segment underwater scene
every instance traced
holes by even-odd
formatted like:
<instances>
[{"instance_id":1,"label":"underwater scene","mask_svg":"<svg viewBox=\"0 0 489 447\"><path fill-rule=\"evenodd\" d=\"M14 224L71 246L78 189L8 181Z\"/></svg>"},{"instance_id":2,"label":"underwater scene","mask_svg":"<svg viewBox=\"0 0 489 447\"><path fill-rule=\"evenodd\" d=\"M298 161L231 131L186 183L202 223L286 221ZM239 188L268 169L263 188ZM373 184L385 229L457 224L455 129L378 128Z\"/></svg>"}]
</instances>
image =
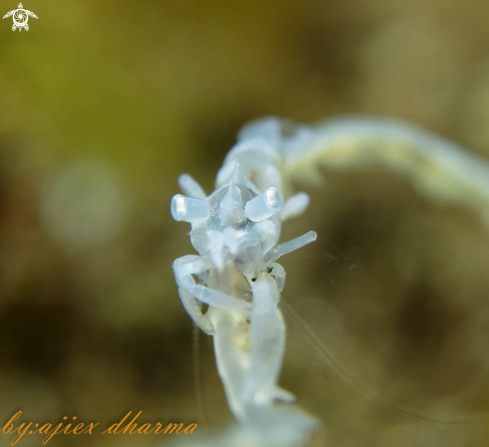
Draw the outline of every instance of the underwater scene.
<instances>
[{"instance_id":1,"label":"underwater scene","mask_svg":"<svg viewBox=\"0 0 489 447\"><path fill-rule=\"evenodd\" d=\"M324 447L483 447L489 445L489 124L489 4L480 0L390 2L386 0L218 1L68 2L3 4L0 43L0 446L52 446Z\"/></svg>"}]
</instances>

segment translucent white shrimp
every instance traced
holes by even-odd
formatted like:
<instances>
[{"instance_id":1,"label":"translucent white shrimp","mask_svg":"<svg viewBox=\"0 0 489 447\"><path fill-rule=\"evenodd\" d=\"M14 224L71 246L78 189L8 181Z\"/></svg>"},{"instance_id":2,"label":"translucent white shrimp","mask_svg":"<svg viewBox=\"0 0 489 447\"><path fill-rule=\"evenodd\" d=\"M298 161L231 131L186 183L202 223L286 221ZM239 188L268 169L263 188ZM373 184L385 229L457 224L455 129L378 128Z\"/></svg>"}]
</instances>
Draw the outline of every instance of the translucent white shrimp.
<instances>
[{"instance_id":1,"label":"translucent white shrimp","mask_svg":"<svg viewBox=\"0 0 489 447\"><path fill-rule=\"evenodd\" d=\"M315 240L317 234L312 231L294 240L278 245L282 221L303 214L309 203L309 197L302 192L284 200L290 190L290 180L316 176L318 164L347 167L378 163L405 174L430 197L464 203L485 214L489 203L489 164L447 141L413 127L396 122L360 119L346 119L327 122L316 127L298 126L272 117L248 124L240 133L238 144L231 150L217 176L216 189L209 197L189 175L181 175L179 182L184 195L174 195L171 207L173 218L191 223L190 239L199 256L185 256L176 260L173 267L181 298L185 308L196 324L206 333L213 335L217 364L229 405L239 424L211 439L194 445L222 445L228 447L247 445L274 447L303 445L317 425L316 420L292 404L294 396L277 386L285 349L286 329L278 305L285 280L285 271L275 260ZM202 303L209 305L206 313L202 313Z\"/></svg>"},{"instance_id":2,"label":"translucent white shrimp","mask_svg":"<svg viewBox=\"0 0 489 447\"><path fill-rule=\"evenodd\" d=\"M216 191L206 198L200 186L188 175L180 176L180 185L186 196L176 195L172 201L171 211L174 218L191 223L190 241L201 256L185 256L176 260L173 265L176 280L183 304L195 323L205 332L213 335L218 368L232 412L246 432L254 433L271 446L291 446L306 440L310 431L316 426L316 420L294 407L284 407L276 402L293 402L293 395L277 386L285 349L286 330L282 315L277 306L285 280L285 270L275 261L280 257L315 240L317 235L312 231L294 240L278 245L282 220L304 212L308 198L303 194L286 203L281 192L281 156L279 148L265 139L253 138L237 145L231 152L220 172ZM207 313L203 314L201 308L202 303L209 305Z\"/></svg>"}]
</instances>

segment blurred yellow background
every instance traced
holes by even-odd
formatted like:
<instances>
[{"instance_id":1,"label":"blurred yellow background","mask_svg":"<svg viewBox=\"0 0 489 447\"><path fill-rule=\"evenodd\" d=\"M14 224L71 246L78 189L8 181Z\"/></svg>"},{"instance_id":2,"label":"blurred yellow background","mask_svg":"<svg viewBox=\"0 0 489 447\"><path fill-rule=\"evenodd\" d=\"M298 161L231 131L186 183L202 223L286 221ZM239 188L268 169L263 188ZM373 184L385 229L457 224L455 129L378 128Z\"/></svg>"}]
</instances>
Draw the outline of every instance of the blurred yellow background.
<instances>
[{"instance_id":1,"label":"blurred yellow background","mask_svg":"<svg viewBox=\"0 0 489 447\"><path fill-rule=\"evenodd\" d=\"M12 32L11 17L0 21L0 424L21 408L24 421L57 423L64 415L107 426L131 411L143 410L141 422L197 421L202 432L205 424L195 393L191 322L180 302L170 266L175 258L194 252L187 238L188 225L172 221L169 211L170 196L178 192L177 175L187 171L211 193L214 177L239 128L249 120L273 114L309 124L330 116L358 113L407 119L454 140L489 159L489 3L482 1L433 0L402 2L383 0L288 1L58 1L26 0L24 7L39 16L29 20L30 31ZM432 204L396 175L373 169L365 172L326 172L323 187L310 190L313 205L306 215L286 226L283 240L315 229L319 241L282 261L289 275L283 296L357 378L403 408L437 417L468 417L489 411L489 364L485 356L489 330L488 229L469 210ZM400 415L369 402L331 370L291 324L282 384L297 395L299 404L323 420L323 429L313 441L316 446L354 447L489 446L488 421L463 426L437 425ZM215 369L211 340L201 335L200 368L204 406L211 428L231 419ZM162 436L58 436L49 445L131 446L158 445L170 439ZM25 436L17 445L40 446L41 436ZM17 7L16 0L1 2L3 14ZM0 446L9 445L12 436L0 434Z\"/></svg>"}]
</instances>

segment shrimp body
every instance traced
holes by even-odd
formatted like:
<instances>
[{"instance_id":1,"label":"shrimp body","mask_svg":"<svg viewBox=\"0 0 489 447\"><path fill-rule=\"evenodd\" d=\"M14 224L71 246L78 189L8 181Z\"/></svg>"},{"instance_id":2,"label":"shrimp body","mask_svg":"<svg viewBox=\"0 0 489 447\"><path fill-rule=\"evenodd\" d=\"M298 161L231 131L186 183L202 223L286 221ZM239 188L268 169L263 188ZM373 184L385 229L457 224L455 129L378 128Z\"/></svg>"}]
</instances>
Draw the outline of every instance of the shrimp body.
<instances>
[{"instance_id":1,"label":"shrimp body","mask_svg":"<svg viewBox=\"0 0 489 447\"><path fill-rule=\"evenodd\" d=\"M303 213L309 201L306 194L298 194L285 202L282 192L282 157L277 143L262 135L242 139L232 150L218 174L216 191L208 197L196 182L187 175L180 176L180 185L185 195L175 195L171 206L173 218L191 223L190 239L199 256L185 256L176 260L173 267L182 302L195 323L206 333L213 335L217 364L231 410L238 421L250 433L259 433L258 439L266 440L268 446L291 446L304 441L317 423L314 419L296 407L280 405L276 402L293 402L294 396L277 385L285 350L286 330L282 314L277 307L285 281L285 269L276 262L278 258L315 240L317 234L312 231L294 240L278 245L282 220ZM203 315L201 303L208 304L208 311Z\"/></svg>"}]
</instances>

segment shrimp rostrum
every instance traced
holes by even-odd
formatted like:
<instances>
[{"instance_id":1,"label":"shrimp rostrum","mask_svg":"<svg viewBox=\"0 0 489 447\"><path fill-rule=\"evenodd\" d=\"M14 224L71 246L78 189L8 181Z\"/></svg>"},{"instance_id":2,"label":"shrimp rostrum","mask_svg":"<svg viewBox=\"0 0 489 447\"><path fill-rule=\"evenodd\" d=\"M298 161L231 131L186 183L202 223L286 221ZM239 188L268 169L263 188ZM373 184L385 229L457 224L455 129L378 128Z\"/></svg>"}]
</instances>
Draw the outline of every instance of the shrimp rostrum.
<instances>
[{"instance_id":1,"label":"shrimp rostrum","mask_svg":"<svg viewBox=\"0 0 489 447\"><path fill-rule=\"evenodd\" d=\"M173 219L191 223L190 240L199 255L184 256L174 261L173 268L183 305L197 326L213 338L218 369L230 408L238 422L234 434L219 437L211 445L243 445L238 441L245 436L250 445L276 447L303 445L317 426L317 421L292 403L295 396L277 385L285 351L286 331L283 317L278 305L285 281L285 269L275 261L281 257L317 239L314 231L279 245L281 222L302 214L310 202L306 193L298 193L288 198L291 179L315 178L319 164L345 168L355 168L376 163L409 177L422 193L439 200L463 202L479 211L486 210L489 202L489 167L485 161L477 159L451 143L414 127L391 121L352 118L326 122L315 127L299 126L272 117L246 125L239 134L238 142L228 154L217 176L215 192L207 196L198 183L186 174L180 176L179 183L183 193L173 197L171 207Z\"/></svg>"}]
</instances>

